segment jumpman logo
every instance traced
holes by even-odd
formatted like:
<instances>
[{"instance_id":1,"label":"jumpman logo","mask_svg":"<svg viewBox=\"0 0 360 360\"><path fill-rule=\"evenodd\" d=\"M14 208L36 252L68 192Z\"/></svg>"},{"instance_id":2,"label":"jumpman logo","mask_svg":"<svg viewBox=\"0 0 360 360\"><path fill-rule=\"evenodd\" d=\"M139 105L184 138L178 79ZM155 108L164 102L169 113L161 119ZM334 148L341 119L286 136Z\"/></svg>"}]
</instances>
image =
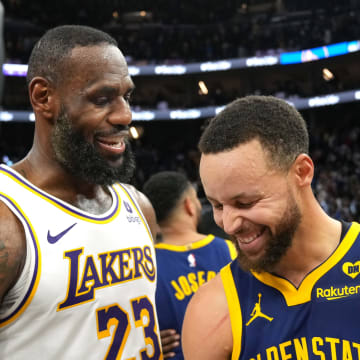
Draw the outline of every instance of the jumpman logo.
<instances>
[{"instance_id":1,"label":"jumpman logo","mask_svg":"<svg viewBox=\"0 0 360 360\"><path fill-rule=\"evenodd\" d=\"M264 314L261 310L261 304L260 306L261 298L262 294L260 292L258 295L258 301L255 305L251 314L251 316L249 320L246 324L246 326L247 326L258 317L262 317L266 319L270 322L273 320L273 317L270 317Z\"/></svg>"}]
</instances>

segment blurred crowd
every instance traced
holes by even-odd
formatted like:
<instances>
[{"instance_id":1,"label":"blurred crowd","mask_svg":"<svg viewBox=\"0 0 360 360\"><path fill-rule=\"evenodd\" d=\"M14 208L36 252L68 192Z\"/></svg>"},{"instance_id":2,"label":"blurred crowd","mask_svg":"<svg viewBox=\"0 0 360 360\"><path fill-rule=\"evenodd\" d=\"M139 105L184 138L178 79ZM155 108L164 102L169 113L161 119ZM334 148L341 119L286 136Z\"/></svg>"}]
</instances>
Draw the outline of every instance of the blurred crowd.
<instances>
[{"instance_id":1,"label":"blurred crowd","mask_svg":"<svg viewBox=\"0 0 360 360\"><path fill-rule=\"evenodd\" d=\"M246 0L230 0L221 2L213 0L174 1L158 0L150 2L137 0L129 2L114 0L73 1L65 0L61 2L40 0L35 1L15 0L5 0L5 30L7 61L26 63L33 44L47 28L64 23L81 23L99 27L111 33L118 41L130 64L183 63L270 54L287 51L304 49L342 41L355 40L360 38L359 4L355 1L306 1L284 0L261 2Z\"/></svg>"},{"instance_id":2,"label":"blurred crowd","mask_svg":"<svg viewBox=\"0 0 360 360\"><path fill-rule=\"evenodd\" d=\"M6 62L27 63L30 52L35 42L47 28L63 23L81 23L96 26L110 32L118 41L129 63L140 65L162 63L170 64L275 54L281 51L299 50L333 43L360 39L360 3L350 0L339 1L331 0L306 1L288 0L267 1L245 0L231 0L223 2L212 0L177 1L155 0L150 4L143 0L135 0L129 3L116 0L71 1L65 0L61 2L40 0L34 2L22 0L4 0L5 12L4 34L5 38ZM167 78L149 82L134 78L137 89L131 102L134 110L202 107L223 105L238 97L250 94L272 95L286 99L308 97L357 88L357 79L352 70L357 61L353 61L353 66L342 66L331 81L323 81L320 69L316 75L307 70L298 70L298 74L268 70L231 74L224 72L216 79L208 77L205 81L208 88L208 94L200 93L197 80L184 77L180 81ZM6 77L5 81L6 91L2 104L4 108L30 110L24 79ZM144 14L139 16L140 10L144 10Z\"/></svg>"}]
</instances>

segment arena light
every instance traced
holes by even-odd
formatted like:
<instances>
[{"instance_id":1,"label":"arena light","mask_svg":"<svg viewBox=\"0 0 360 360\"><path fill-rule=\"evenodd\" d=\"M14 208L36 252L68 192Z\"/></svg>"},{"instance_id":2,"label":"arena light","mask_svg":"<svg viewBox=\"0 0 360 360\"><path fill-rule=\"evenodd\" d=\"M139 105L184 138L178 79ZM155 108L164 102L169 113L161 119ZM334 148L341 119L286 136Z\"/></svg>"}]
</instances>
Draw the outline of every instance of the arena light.
<instances>
[{"instance_id":1,"label":"arena light","mask_svg":"<svg viewBox=\"0 0 360 360\"><path fill-rule=\"evenodd\" d=\"M163 121L176 120L189 120L201 118L210 118L214 116L224 109L225 105L220 106L210 106L187 109L171 109L161 110L157 109L140 111L142 110L132 110L132 117L134 121L146 121L159 120ZM344 91L336 93L305 98L297 97L292 97L284 100L299 110L305 110L305 109L335 105L341 103L348 103L356 101L360 101L360 89L353 89L355 90ZM8 111L0 111L0 121L7 121L24 122L35 121L35 117L33 113L28 111L6 110ZM138 131L139 133L139 126L137 126Z\"/></svg>"},{"instance_id":2,"label":"arena light","mask_svg":"<svg viewBox=\"0 0 360 360\"><path fill-rule=\"evenodd\" d=\"M313 97L308 99L308 104L310 108L314 107L318 107L330 105L334 105L340 102L340 97L336 94L331 94L323 96L319 96Z\"/></svg>"},{"instance_id":3,"label":"arena light","mask_svg":"<svg viewBox=\"0 0 360 360\"><path fill-rule=\"evenodd\" d=\"M200 65L200 69L202 72L215 71L222 71L231 69L232 65L231 61L223 60L219 61L217 61L201 63Z\"/></svg>"},{"instance_id":4,"label":"arena light","mask_svg":"<svg viewBox=\"0 0 360 360\"><path fill-rule=\"evenodd\" d=\"M138 139L139 137L139 133L136 127L132 126L131 126L129 130L130 132L131 137L134 139Z\"/></svg>"},{"instance_id":5,"label":"arena light","mask_svg":"<svg viewBox=\"0 0 360 360\"><path fill-rule=\"evenodd\" d=\"M271 66L276 65L279 61L279 60L278 56L264 56L262 57L253 57L246 59L246 66L248 67L267 66Z\"/></svg>"},{"instance_id":6,"label":"arena light","mask_svg":"<svg viewBox=\"0 0 360 360\"><path fill-rule=\"evenodd\" d=\"M201 116L201 110L199 109L188 109L180 110L181 109L177 110L170 111L170 119L190 119L200 118Z\"/></svg>"},{"instance_id":7,"label":"arena light","mask_svg":"<svg viewBox=\"0 0 360 360\"><path fill-rule=\"evenodd\" d=\"M334 74L327 68L323 68L322 73L323 78L325 81L329 81L334 79Z\"/></svg>"},{"instance_id":8,"label":"arena light","mask_svg":"<svg viewBox=\"0 0 360 360\"><path fill-rule=\"evenodd\" d=\"M157 117L156 116L154 111L132 111L132 119L135 120L139 120L148 121L153 120Z\"/></svg>"},{"instance_id":9,"label":"arena light","mask_svg":"<svg viewBox=\"0 0 360 360\"><path fill-rule=\"evenodd\" d=\"M308 49L296 52L282 53L280 55L262 56L258 56L247 58L235 58L209 62L188 63L185 65L154 65L129 66L129 72L131 76L175 75L180 75L194 73L224 71L249 67L262 67L266 66L294 64L318 60L330 57L342 55L352 52L360 51L360 41L357 40L353 41L323 46L318 48ZM27 70L27 65L23 64L3 64L3 74L7 76L26 76ZM147 13L146 18L149 13Z\"/></svg>"},{"instance_id":10,"label":"arena light","mask_svg":"<svg viewBox=\"0 0 360 360\"><path fill-rule=\"evenodd\" d=\"M207 88L205 83L203 82L205 81L199 81L198 84L200 90L199 91L200 95L207 95L208 93L208 88Z\"/></svg>"},{"instance_id":11,"label":"arena light","mask_svg":"<svg viewBox=\"0 0 360 360\"><path fill-rule=\"evenodd\" d=\"M165 65L161 65L159 66L155 66L155 74L162 75L181 75L187 72L186 67L187 66L179 65L169 65L171 66Z\"/></svg>"}]
</instances>

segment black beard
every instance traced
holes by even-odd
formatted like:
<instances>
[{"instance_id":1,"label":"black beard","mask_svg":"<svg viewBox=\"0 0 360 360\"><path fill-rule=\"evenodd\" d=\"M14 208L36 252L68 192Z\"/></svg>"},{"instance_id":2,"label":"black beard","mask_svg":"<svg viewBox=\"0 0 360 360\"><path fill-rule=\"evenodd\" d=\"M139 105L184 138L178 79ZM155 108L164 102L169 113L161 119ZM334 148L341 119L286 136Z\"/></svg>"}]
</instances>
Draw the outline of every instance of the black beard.
<instances>
[{"instance_id":1,"label":"black beard","mask_svg":"<svg viewBox=\"0 0 360 360\"><path fill-rule=\"evenodd\" d=\"M275 266L285 254L292 244L293 237L301 221L301 212L293 197L290 195L289 205L284 213L283 221L275 227L275 234L272 234L269 240L263 256L256 261L251 261L240 249L237 241L233 239L238 252L238 256L237 259L242 269L246 271L252 270L260 273L265 271L272 272Z\"/></svg>"},{"instance_id":2,"label":"black beard","mask_svg":"<svg viewBox=\"0 0 360 360\"><path fill-rule=\"evenodd\" d=\"M88 183L100 185L110 185L116 182L128 183L131 179L135 170L135 158L131 149L129 141L125 139L126 149L120 156L123 157L121 164L117 167L111 166L100 154L93 145L87 142L80 132L74 130L70 121L64 108L62 108L52 133L52 143L56 159L70 174ZM119 159L119 155L113 159Z\"/></svg>"}]
</instances>

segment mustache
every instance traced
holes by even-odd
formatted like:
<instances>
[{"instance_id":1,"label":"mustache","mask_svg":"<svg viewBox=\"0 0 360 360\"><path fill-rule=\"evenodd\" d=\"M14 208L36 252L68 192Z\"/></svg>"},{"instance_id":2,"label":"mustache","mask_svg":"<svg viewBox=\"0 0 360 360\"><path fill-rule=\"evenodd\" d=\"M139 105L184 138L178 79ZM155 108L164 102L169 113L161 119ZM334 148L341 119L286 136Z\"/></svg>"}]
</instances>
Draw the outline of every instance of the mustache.
<instances>
[{"instance_id":1,"label":"mustache","mask_svg":"<svg viewBox=\"0 0 360 360\"><path fill-rule=\"evenodd\" d=\"M102 137L117 135L122 134L127 136L128 138L129 134L129 130L130 130L129 126L125 125L117 124L119 125L113 125L113 126L110 130L102 131L100 130L95 132L94 135L96 137Z\"/></svg>"}]
</instances>

